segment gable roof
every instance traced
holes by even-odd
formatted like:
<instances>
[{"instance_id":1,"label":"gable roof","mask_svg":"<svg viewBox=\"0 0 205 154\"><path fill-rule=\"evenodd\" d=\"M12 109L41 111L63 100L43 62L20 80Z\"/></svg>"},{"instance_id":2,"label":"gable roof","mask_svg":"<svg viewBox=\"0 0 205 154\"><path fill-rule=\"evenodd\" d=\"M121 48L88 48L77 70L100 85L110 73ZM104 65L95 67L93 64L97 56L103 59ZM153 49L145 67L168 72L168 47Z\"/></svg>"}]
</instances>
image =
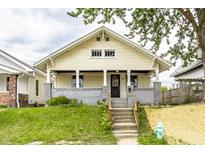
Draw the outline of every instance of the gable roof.
<instances>
[{"instance_id":1,"label":"gable roof","mask_svg":"<svg viewBox=\"0 0 205 154\"><path fill-rule=\"evenodd\" d=\"M169 69L171 66L171 64L155 54L148 50L142 47L134 42L123 36L111 30L104 26L102 26L98 28L91 32L76 40L57 50L45 57L35 63L34 66L38 66L48 62L51 59L57 57L57 56L62 54L71 49L88 40L94 36L102 32L103 31L117 39L122 41L122 42L127 44L130 46L131 46L136 49L140 49L138 51L142 52L141 53L146 55L154 59L159 63L164 66L165 69Z\"/></svg>"},{"instance_id":2,"label":"gable roof","mask_svg":"<svg viewBox=\"0 0 205 154\"><path fill-rule=\"evenodd\" d=\"M180 75L191 71L197 68L198 67L203 66L203 62L200 60L195 61L197 62L192 63L185 67L181 66L176 69L170 76L171 77L176 77Z\"/></svg>"},{"instance_id":3,"label":"gable roof","mask_svg":"<svg viewBox=\"0 0 205 154\"><path fill-rule=\"evenodd\" d=\"M17 68L11 67L7 65L0 62L0 70L1 70L7 73L15 73L13 74L23 73L33 75L33 73L38 73L44 76L46 76L46 74L38 69L36 68L34 68L31 66L18 59L13 56L2 50L0 50L0 56L3 57L12 62L21 68L22 68L22 70Z\"/></svg>"},{"instance_id":4,"label":"gable roof","mask_svg":"<svg viewBox=\"0 0 205 154\"><path fill-rule=\"evenodd\" d=\"M0 55L11 61L17 65L23 68L27 71L33 71L33 68L27 64L20 60L9 54L2 50L0 50Z\"/></svg>"}]
</instances>

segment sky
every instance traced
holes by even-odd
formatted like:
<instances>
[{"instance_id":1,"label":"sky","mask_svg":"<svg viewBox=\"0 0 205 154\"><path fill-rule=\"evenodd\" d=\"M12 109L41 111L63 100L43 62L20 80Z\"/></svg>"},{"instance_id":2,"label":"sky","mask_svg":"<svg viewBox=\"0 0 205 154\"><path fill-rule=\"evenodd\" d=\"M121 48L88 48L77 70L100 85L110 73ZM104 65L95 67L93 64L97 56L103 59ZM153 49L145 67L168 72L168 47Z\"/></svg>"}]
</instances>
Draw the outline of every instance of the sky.
<instances>
[{"instance_id":1,"label":"sky","mask_svg":"<svg viewBox=\"0 0 205 154\"><path fill-rule=\"evenodd\" d=\"M73 10L71 9L0 9L0 49L31 65L35 62L49 54L84 35L97 28L102 25L95 23L88 25L84 25L82 18L74 18L67 15L67 11ZM165 85L169 86L175 82L173 78L169 77L172 72L180 65L180 62L178 61L176 66L167 71L160 73L160 81ZM117 20L115 25L111 24L105 24L105 26L109 28L122 35L129 31L124 26L121 21ZM167 45L162 45L160 49L162 52L167 50Z\"/></svg>"}]
</instances>

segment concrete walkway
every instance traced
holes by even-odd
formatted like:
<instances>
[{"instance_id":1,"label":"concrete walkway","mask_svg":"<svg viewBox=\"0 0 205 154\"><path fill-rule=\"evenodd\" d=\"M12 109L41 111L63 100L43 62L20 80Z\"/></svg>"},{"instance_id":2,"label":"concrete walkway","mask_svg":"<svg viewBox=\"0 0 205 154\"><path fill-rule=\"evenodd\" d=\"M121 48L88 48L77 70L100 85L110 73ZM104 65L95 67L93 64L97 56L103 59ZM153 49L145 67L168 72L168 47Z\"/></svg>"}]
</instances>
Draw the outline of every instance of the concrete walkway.
<instances>
[{"instance_id":1,"label":"concrete walkway","mask_svg":"<svg viewBox=\"0 0 205 154\"><path fill-rule=\"evenodd\" d=\"M119 139L117 143L119 145L138 145L137 138L129 138L125 139Z\"/></svg>"}]
</instances>

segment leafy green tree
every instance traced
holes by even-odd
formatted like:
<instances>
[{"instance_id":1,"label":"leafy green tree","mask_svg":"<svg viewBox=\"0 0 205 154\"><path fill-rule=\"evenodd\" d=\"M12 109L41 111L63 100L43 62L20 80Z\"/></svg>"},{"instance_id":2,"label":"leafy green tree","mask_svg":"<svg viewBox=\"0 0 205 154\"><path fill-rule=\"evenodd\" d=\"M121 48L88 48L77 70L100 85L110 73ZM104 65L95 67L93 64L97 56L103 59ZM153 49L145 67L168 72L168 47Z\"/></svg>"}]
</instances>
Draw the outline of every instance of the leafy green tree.
<instances>
[{"instance_id":1,"label":"leafy green tree","mask_svg":"<svg viewBox=\"0 0 205 154\"><path fill-rule=\"evenodd\" d=\"M85 24L90 24L96 21L99 23L111 23L115 24L115 19L118 18L122 20L125 25L129 30L129 34L124 34L129 38L134 38L137 34L140 38L139 43L143 46L147 45L148 42L151 43L151 51L155 53L158 51L161 44L165 40L170 47L166 53L161 54L161 57L170 56L170 62L175 63L176 60L180 58L185 62L185 66L189 61L192 61L196 58L198 49L201 49L202 53L202 59L205 64L205 9L198 9L200 8L193 9L153 9L155 8L147 9L138 9L116 8L79 8L72 11L67 14L74 17L82 16ZM177 42L173 42L173 35L175 36Z\"/></svg>"},{"instance_id":2,"label":"leafy green tree","mask_svg":"<svg viewBox=\"0 0 205 154\"><path fill-rule=\"evenodd\" d=\"M168 87L166 86L161 86L160 90L162 91L160 92L164 92L168 91Z\"/></svg>"},{"instance_id":3,"label":"leafy green tree","mask_svg":"<svg viewBox=\"0 0 205 154\"><path fill-rule=\"evenodd\" d=\"M165 41L169 47L168 51L161 54L161 57L169 57L171 61L174 65L177 59L182 59L185 65L197 58L197 51L201 49L202 57L204 74L205 76L205 8L194 8L190 9L186 8L171 9L171 8L156 9L152 8L148 9L144 9L110 8L79 8L69 12L68 11L68 15L75 17L82 16L85 24L90 24L96 21L99 23L111 23L115 24L116 18L122 20L124 24L130 31L125 35L129 38L133 38L136 36L140 36L139 42L142 46L146 46L149 42L151 45L151 51L155 53L158 51L163 41ZM175 39L172 39L174 35ZM205 99L205 93L204 95L204 101Z\"/></svg>"}]
</instances>

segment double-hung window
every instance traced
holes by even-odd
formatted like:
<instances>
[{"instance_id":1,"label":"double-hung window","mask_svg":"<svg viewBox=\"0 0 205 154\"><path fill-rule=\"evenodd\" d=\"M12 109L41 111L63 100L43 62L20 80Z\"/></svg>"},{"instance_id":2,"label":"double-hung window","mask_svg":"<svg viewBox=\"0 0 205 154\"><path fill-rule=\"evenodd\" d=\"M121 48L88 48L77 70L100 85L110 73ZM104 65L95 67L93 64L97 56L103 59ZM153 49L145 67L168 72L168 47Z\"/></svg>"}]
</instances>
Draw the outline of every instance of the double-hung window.
<instances>
[{"instance_id":1,"label":"double-hung window","mask_svg":"<svg viewBox=\"0 0 205 154\"><path fill-rule=\"evenodd\" d=\"M81 89L84 85L84 80L83 75L79 75L79 86ZM76 85L76 75L73 75L72 78L72 87L74 87L75 89Z\"/></svg>"},{"instance_id":2,"label":"double-hung window","mask_svg":"<svg viewBox=\"0 0 205 154\"><path fill-rule=\"evenodd\" d=\"M105 49L104 52L104 56L107 57L115 57L116 56L115 49Z\"/></svg>"},{"instance_id":3,"label":"double-hung window","mask_svg":"<svg viewBox=\"0 0 205 154\"><path fill-rule=\"evenodd\" d=\"M102 57L102 49L92 49L91 52L91 57L96 58Z\"/></svg>"}]
</instances>

